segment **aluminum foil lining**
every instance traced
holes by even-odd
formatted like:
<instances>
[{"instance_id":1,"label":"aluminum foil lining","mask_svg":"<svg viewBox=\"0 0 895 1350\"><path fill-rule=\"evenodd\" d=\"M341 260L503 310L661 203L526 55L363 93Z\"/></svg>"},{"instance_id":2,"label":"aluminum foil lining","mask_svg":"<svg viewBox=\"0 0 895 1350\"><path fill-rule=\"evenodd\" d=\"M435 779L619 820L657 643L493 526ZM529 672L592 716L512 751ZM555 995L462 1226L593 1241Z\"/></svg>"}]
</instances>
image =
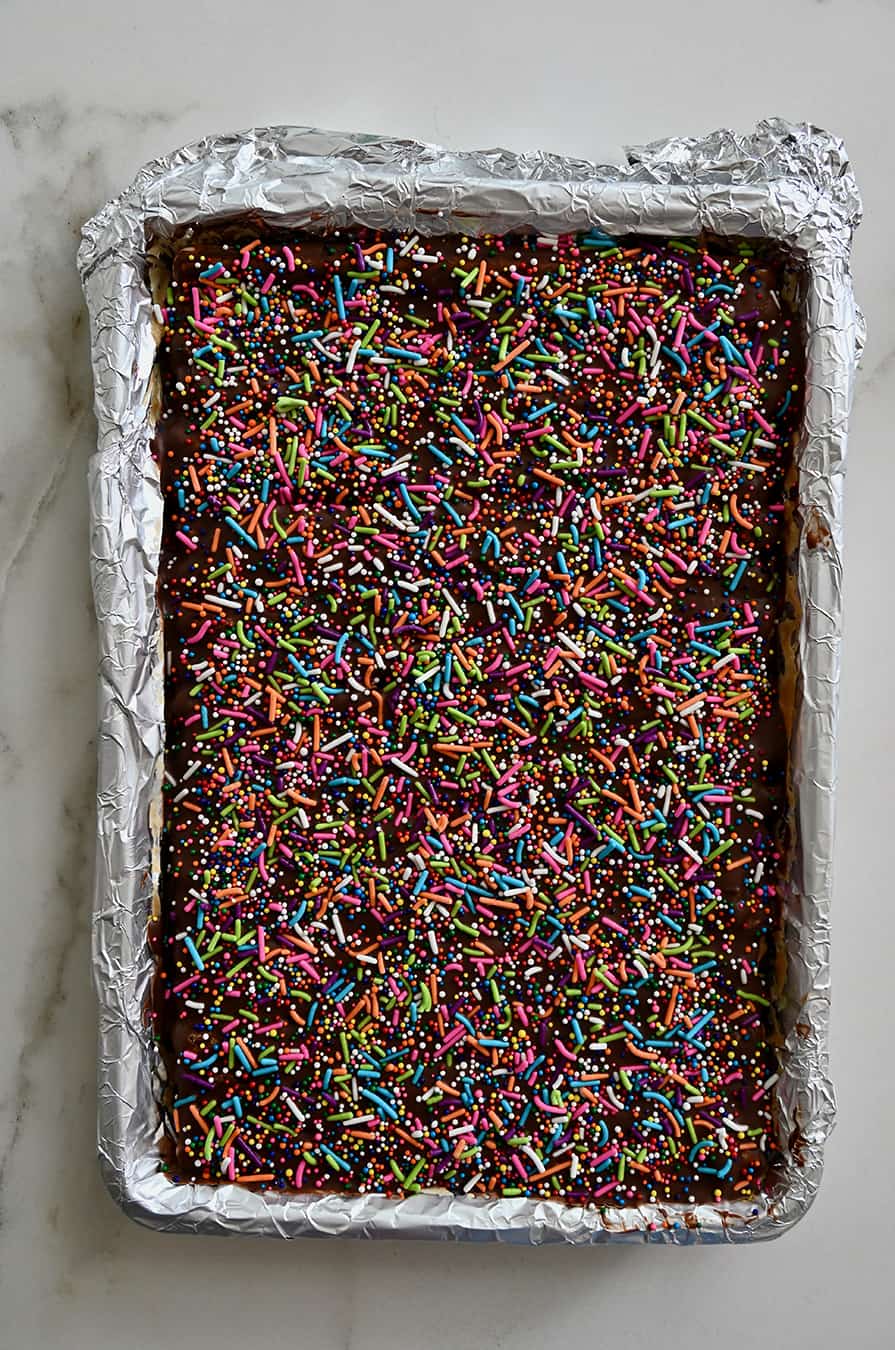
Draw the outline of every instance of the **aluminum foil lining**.
<instances>
[{"instance_id":1,"label":"aluminum foil lining","mask_svg":"<svg viewBox=\"0 0 895 1350\"><path fill-rule=\"evenodd\" d=\"M128 1214L156 1229L289 1236L344 1234L581 1243L646 1239L679 1243L753 1240L777 1235L809 1208L820 1182L824 1141L833 1124L836 1103L828 1074L829 932L841 619L842 491L847 421L864 332L849 273L849 244L862 207L842 142L810 125L769 120L742 137L724 129L702 138L670 139L628 151L623 165L600 165L543 153L453 152L430 144L275 126L203 140L147 164L130 187L84 226L78 261L90 315L98 448L90 463L92 577L99 630L99 757L93 967L99 1002L98 1145L106 1185ZM251 1192L233 1185L175 1184L160 1168L157 1057L142 1009L153 970L145 930L159 871L160 784L164 734L160 619L155 595L163 504L151 450L150 381L155 355L146 267L147 238L167 235L188 223L250 213L304 229L357 225L427 234L501 232L523 227L549 234L597 227L609 234L691 235L700 232L778 240L806 265L807 405L798 462L800 502L796 578L801 614L798 648L801 690L791 758L797 835L785 909L788 982L780 1014L785 1038L775 1090L786 1164L774 1191L760 1201L695 1206L583 1207L536 1199L419 1194L408 1198Z\"/></svg>"}]
</instances>

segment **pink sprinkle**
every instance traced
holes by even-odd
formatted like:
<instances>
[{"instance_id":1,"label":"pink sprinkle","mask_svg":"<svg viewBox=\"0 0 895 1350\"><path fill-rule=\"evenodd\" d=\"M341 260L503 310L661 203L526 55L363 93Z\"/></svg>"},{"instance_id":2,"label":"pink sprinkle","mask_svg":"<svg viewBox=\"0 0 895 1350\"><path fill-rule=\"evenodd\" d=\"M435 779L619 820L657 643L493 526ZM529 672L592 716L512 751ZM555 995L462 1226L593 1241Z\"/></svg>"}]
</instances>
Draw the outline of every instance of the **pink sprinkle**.
<instances>
[{"instance_id":1,"label":"pink sprinkle","mask_svg":"<svg viewBox=\"0 0 895 1350\"><path fill-rule=\"evenodd\" d=\"M173 986L173 993L179 993L190 986L198 980L202 978L201 973L198 973L177 985Z\"/></svg>"},{"instance_id":2,"label":"pink sprinkle","mask_svg":"<svg viewBox=\"0 0 895 1350\"><path fill-rule=\"evenodd\" d=\"M537 1106L543 1111L548 1114L555 1115L565 1115L568 1109L564 1106L554 1106L544 1101L539 1095L535 1094L534 1099Z\"/></svg>"},{"instance_id":3,"label":"pink sprinkle","mask_svg":"<svg viewBox=\"0 0 895 1350\"><path fill-rule=\"evenodd\" d=\"M197 631L193 637L186 640L190 644L194 644L200 641L211 627L211 620L206 620Z\"/></svg>"}]
</instances>

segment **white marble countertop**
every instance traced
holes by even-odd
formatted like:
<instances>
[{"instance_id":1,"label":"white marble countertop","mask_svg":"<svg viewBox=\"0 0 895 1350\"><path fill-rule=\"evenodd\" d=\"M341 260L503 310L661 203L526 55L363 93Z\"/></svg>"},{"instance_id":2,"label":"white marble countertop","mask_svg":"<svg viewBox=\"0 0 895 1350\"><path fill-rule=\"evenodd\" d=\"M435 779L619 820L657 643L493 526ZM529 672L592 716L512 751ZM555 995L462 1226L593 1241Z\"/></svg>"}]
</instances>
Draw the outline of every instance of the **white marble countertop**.
<instances>
[{"instance_id":1,"label":"white marble countertop","mask_svg":"<svg viewBox=\"0 0 895 1350\"><path fill-rule=\"evenodd\" d=\"M893 739L890 663L895 661L883 504L895 490L889 435L895 371L895 277L891 54L895 46L895 8L890 0L760 0L740 7L709 0L644 0L639 6L495 0L437 8L406 0L378 5L155 0L149 7L99 0L4 0L0 5L0 408L0 1132L0 1342L24 1350L150 1350L172 1339L188 1348L365 1347L619 1347L881 1347L888 1343L886 1270L891 1271L895 1094L888 1021L895 924L887 856ZM73 258L80 225L150 157L207 132L287 121L418 136L460 147L500 144L614 158L623 144L728 125L741 129L773 114L818 122L846 138L864 196L867 218L857 237L854 275L870 331L853 420L847 502L846 633L835 920L832 1064L841 1106L819 1199L803 1223L780 1242L752 1249L531 1249L384 1243L273 1243L168 1237L137 1228L105 1196L94 1159L95 1013L88 958L94 779L95 641L87 565L86 463L94 439L86 324Z\"/></svg>"}]
</instances>

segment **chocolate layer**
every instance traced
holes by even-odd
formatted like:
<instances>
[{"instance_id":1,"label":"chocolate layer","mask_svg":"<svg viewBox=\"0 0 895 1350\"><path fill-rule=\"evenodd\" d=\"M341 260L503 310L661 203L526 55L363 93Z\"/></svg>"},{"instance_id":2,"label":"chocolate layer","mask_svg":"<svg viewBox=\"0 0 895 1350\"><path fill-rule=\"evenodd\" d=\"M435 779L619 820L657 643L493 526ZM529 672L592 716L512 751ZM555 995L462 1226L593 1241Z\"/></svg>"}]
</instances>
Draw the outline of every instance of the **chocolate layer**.
<instances>
[{"instance_id":1,"label":"chocolate layer","mask_svg":"<svg viewBox=\"0 0 895 1350\"><path fill-rule=\"evenodd\" d=\"M237 226L184 240L172 251L158 362L162 412L156 442L166 506L159 589L166 645L166 776L155 1017L168 1083L164 1104L172 1175L288 1188L402 1193L431 1188L612 1204L755 1196L774 1168L772 991L781 861L786 845L786 733L779 703L787 486L803 396L795 284L782 259L747 243L581 238L407 239L366 232L297 238Z\"/></svg>"}]
</instances>

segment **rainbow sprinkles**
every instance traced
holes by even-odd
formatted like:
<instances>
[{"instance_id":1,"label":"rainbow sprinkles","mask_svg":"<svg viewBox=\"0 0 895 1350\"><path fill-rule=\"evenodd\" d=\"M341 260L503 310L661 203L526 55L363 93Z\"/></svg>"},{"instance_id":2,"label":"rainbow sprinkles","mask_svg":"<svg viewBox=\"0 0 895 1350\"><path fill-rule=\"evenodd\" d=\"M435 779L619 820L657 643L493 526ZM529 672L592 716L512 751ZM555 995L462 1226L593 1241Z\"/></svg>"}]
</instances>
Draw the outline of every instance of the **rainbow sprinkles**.
<instances>
[{"instance_id":1,"label":"rainbow sprinkles","mask_svg":"<svg viewBox=\"0 0 895 1350\"><path fill-rule=\"evenodd\" d=\"M754 1200L771 1186L779 1160L774 1104L782 885L788 850L788 679L782 640L794 450L804 404L798 275L773 246L738 240L386 234L360 228L313 236L242 224L183 234L162 251L166 277L158 292L160 417L155 442L166 506L158 587L165 637L166 733L161 888L151 934L157 965L152 1014L164 1071L165 1166L173 1179L316 1193L526 1196L601 1206Z\"/></svg>"}]
</instances>

